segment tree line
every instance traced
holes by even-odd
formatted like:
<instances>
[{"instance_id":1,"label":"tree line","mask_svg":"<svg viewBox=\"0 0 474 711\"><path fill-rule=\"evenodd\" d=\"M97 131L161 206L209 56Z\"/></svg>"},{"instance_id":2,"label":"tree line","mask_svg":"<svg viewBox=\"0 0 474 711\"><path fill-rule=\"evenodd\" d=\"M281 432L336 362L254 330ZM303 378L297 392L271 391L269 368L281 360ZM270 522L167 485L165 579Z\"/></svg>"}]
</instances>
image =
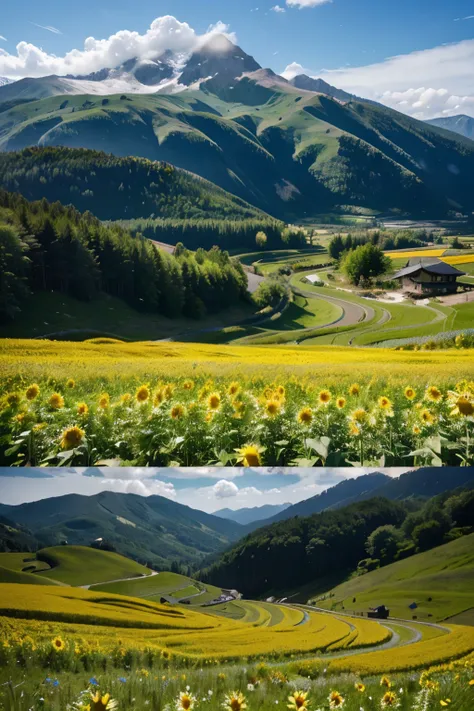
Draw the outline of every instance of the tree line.
<instances>
[{"instance_id":1,"label":"tree line","mask_svg":"<svg viewBox=\"0 0 474 711\"><path fill-rule=\"evenodd\" d=\"M182 246L174 256L162 250L139 234L133 235L119 225L105 225L89 212L81 214L74 207L46 201L30 202L20 195L0 190L0 319L6 321L16 317L25 298L34 291L57 291L84 301L91 301L103 292L122 299L137 310L162 314L168 317L184 316L198 318L206 313L219 311L247 297L247 277L239 262L217 247L208 250L198 249L194 254Z\"/></svg>"}]
</instances>

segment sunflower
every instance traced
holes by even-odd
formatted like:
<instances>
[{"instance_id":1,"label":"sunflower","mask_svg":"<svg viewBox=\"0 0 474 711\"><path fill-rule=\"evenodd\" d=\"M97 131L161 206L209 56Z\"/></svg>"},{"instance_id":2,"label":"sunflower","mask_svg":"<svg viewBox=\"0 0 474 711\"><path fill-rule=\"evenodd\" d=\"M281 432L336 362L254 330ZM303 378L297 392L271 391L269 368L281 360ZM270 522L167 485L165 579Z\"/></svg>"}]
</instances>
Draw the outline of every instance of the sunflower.
<instances>
[{"instance_id":1,"label":"sunflower","mask_svg":"<svg viewBox=\"0 0 474 711\"><path fill-rule=\"evenodd\" d=\"M124 405L128 404L131 400L132 397L130 393L124 393L120 398L120 403Z\"/></svg>"},{"instance_id":2,"label":"sunflower","mask_svg":"<svg viewBox=\"0 0 474 711\"><path fill-rule=\"evenodd\" d=\"M164 394L162 390L163 389L158 389L155 393L153 403L155 407L159 407L163 401L164 399Z\"/></svg>"},{"instance_id":3,"label":"sunflower","mask_svg":"<svg viewBox=\"0 0 474 711\"><path fill-rule=\"evenodd\" d=\"M75 381L71 378L67 380L66 385L67 388L72 389L75 387Z\"/></svg>"},{"instance_id":4,"label":"sunflower","mask_svg":"<svg viewBox=\"0 0 474 711\"><path fill-rule=\"evenodd\" d=\"M223 708L229 711L244 711L247 707L246 699L242 692L238 691L234 691L224 696Z\"/></svg>"},{"instance_id":5,"label":"sunflower","mask_svg":"<svg viewBox=\"0 0 474 711\"><path fill-rule=\"evenodd\" d=\"M276 391L278 394L279 395L283 397L285 396L285 390L284 386L280 385L278 387L277 385Z\"/></svg>"},{"instance_id":6,"label":"sunflower","mask_svg":"<svg viewBox=\"0 0 474 711\"><path fill-rule=\"evenodd\" d=\"M426 391L426 398L431 401L434 402L439 402L442 398L443 396L440 390L435 386L429 386Z\"/></svg>"},{"instance_id":7,"label":"sunflower","mask_svg":"<svg viewBox=\"0 0 474 711\"><path fill-rule=\"evenodd\" d=\"M392 685L391 682L387 676L382 676L381 680L380 681L380 685L389 689L390 689Z\"/></svg>"},{"instance_id":8,"label":"sunflower","mask_svg":"<svg viewBox=\"0 0 474 711\"><path fill-rule=\"evenodd\" d=\"M86 416L88 414L89 410L88 406L86 403L82 402L78 404L77 409L77 414L82 416Z\"/></svg>"},{"instance_id":9,"label":"sunflower","mask_svg":"<svg viewBox=\"0 0 474 711\"><path fill-rule=\"evenodd\" d=\"M356 422L351 421L349 425L349 432L351 436L357 436L361 434L361 430L360 429L355 423Z\"/></svg>"},{"instance_id":10,"label":"sunflower","mask_svg":"<svg viewBox=\"0 0 474 711\"><path fill-rule=\"evenodd\" d=\"M336 399L336 406L338 409L342 409L345 407L346 403L346 399L342 396L338 396Z\"/></svg>"},{"instance_id":11,"label":"sunflower","mask_svg":"<svg viewBox=\"0 0 474 711\"><path fill-rule=\"evenodd\" d=\"M210 395L209 396L207 400L208 408L211 410L215 411L219 409L220 408L221 400L220 394L216 392L215 392Z\"/></svg>"},{"instance_id":12,"label":"sunflower","mask_svg":"<svg viewBox=\"0 0 474 711\"><path fill-rule=\"evenodd\" d=\"M102 695L99 690L96 694L91 694L91 711L113 711L118 708L118 702L112 699L108 693Z\"/></svg>"},{"instance_id":13,"label":"sunflower","mask_svg":"<svg viewBox=\"0 0 474 711\"><path fill-rule=\"evenodd\" d=\"M328 405L331 400L332 396L329 390L323 390L319 392L318 398L319 402L324 405Z\"/></svg>"},{"instance_id":14,"label":"sunflower","mask_svg":"<svg viewBox=\"0 0 474 711\"><path fill-rule=\"evenodd\" d=\"M433 425L436 419L434 415L427 409L423 409L420 414L420 418L425 425Z\"/></svg>"},{"instance_id":15,"label":"sunflower","mask_svg":"<svg viewBox=\"0 0 474 711\"><path fill-rule=\"evenodd\" d=\"M296 691L287 698L290 703L286 706L294 711L306 711L310 703L308 699L308 692Z\"/></svg>"},{"instance_id":16,"label":"sunflower","mask_svg":"<svg viewBox=\"0 0 474 711\"><path fill-rule=\"evenodd\" d=\"M108 393L102 393L99 398L98 403L99 408L104 410L108 409L110 402L110 397Z\"/></svg>"},{"instance_id":17,"label":"sunflower","mask_svg":"<svg viewBox=\"0 0 474 711\"><path fill-rule=\"evenodd\" d=\"M281 407L281 403L279 401L275 399L271 399L266 402L264 407L266 414L270 417L275 417L279 412Z\"/></svg>"},{"instance_id":18,"label":"sunflower","mask_svg":"<svg viewBox=\"0 0 474 711\"><path fill-rule=\"evenodd\" d=\"M163 389L163 395L164 399L168 400L172 398L173 392L173 388L172 384L167 384Z\"/></svg>"},{"instance_id":19,"label":"sunflower","mask_svg":"<svg viewBox=\"0 0 474 711\"><path fill-rule=\"evenodd\" d=\"M331 691L331 692L328 698L329 702L329 708L332 709L339 708L343 706L344 704L344 697L337 691Z\"/></svg>"},{"instance_id":20,"label":"sunflower","mask_svg":"<svg viewBox=\"0 0 474 711\"><path fill-rule=\"evenodd\" d=\"M55 651L61 652L65 649L66 645L62 638L58 636L51 641L53 648Z\"/></svg>"},{"instance_id":21,"label":"sunflower","mask_svg":"<svg viewBox=\"0 0 474 711\"><path fill-rule=\"evenodd\" d=\"M397 703L397 698L396 694L392 691L387 691L384 695L381 700L381 705L382 707L387 706L395 706Z\"/></svg>"},{"instance_id":22,"label":"sunflower","mask_svg":"<svg viewBox=\"0 0 474 711\"><path fill-rule=\"evenodd\" d=\"M195 696L187 691L183 692L180 692L176 700L175 705L177 711L191 711L195 705L197 700Z\"/></svg>"},{"instance_id":23,"label":"sunflower","mask_svg":"<svg viewBox=\"0 0 474 711\"><path fill-rule=\"evenodd\" d=\"M186 380L183 384L183 389L189 391L194 389L194 381L190 380Z\"/></svg>"},{"instance_id":24,"label":"sunflower","mask_svg":"<svg viewBox=\"0 0 474 711\"><path fill-rule=\"evenodd\" d=\"M140 386L137 388L135 396L137 402L142 403L143 403L149 400L150 395L150 391L148 386L144 384Z\"/></svg>"},{"instance_id":25,"label":"sunflower","mask_svg":"<svg viewBox=\"0 0 474 711\"><path fill-rule=\"evenodd\" d=\"M354 383L349 387L349 391L348 391L350 396L358 396L360 393L360 386L358 383Z\"/></svg>"},{"instance_id":26,"label":"sunflower","mask_svg":"<svg viewBox=\"0 0 474 711\"><path fill-rule=\"evenodd\" d=\"M359 424L363 424L367 422L368 418L368 414L366 410L362 408L358 408L352 412L350 417L352 421Z\"/></svg>"},{"instance_id":27,"label":"sunflower","mask_svg":"<svg viewBox=\"0 0 474 711\"><path fill-rule=\"evenodd\" d=\"M312 422L313 416L313 412L311 408L307 407L303 407L299 412L297 418L299 423L304 425L308 425Z\"/></svg>"},{"instance_id":28,"label":"sunflower","mask_svg":"<svg viewBox=\"0 0 474 711\"><path fill-rule=\"evenodd\" d=\"M366 688L364 684L360 682L356 683L355 684L355 688L358 692L362 693L364 692Z\"/></svg>"},{"instance_id":29,"label":"sunflower","mask_svg":"<svg viewBox=\"0 0 474 711\"><path fill-rule=\"evenodd\" d=\"M411 386L407 386L404 391L404 394L407 399L411 401L416 398L416 391Z\"/></svg>"},{"instance_id":30,"label":"sunflower","mask_svg":"<svg viewBox=\"0 0 474 711\"><path fill-rule=\"evenodd\" d=\"M421 428L416 424L414 424L412 430L413 434L418 435L421 433Z\"/></svg>"},{"instance_id":31,"label":"sunflower","mask_svg":"<svg viewBox=\"0 0 474 711\"><path fill-rule=\"evenodd\" d=\"M40 393L40 389L38 385L35 383L28 387L25 393L26 399L30 401L32 401L36 399Z\"/></svg>"},{"instance_id":32,"label":"sunflower","mask_svg":"<svg viewBox=\"0 0 474 711\"><path fill-rule=\"evenodd\" d=\"M76 426L72 426L64 430L61 440L61 448L68 451L77 448L83 441L85 435L85 431Z\"/></svg>"},{"instance_id":33,"label":"sunflower","mask_svg":"<svg viewBox=\"0 0 474 711\"><path fill-rule=\"evenodd\" d=\"M450 414L455 415L461 415L465 417L474 416L474 404L470 398L465 395L461 395L455 402L455 407Z\"/></svg>"},{"instance_id":34,"label":"sunflower","mask_svg":"<svg viewBox=\"0 0 474 711\"><path fill-rule=\"evenodd\" d=\"M49 400L49 404L52 409L62 409L64 406L64 399L61 394L57 393L53 393L50 398Z\"/></svg>"},{"instance_id":35,"label":"sunflower","mask_svg":"<svg viewBox=\"0 0 474 711\"><path fill-rule=\"evenodd\" d=\"M264 448L254 444L250 444L235 450L239 456L237 461L242 462L243 466L248 467L256 467L261 466L261 454L265 451Z\"/></svg>"},{"instance_id":36,"label":"sunflower","mask_svg":"<svg viewBox=\"0 0 474 711\"><path fill-rule=\"evenodd\" d=\"M173 406L170 411L170 417L173 419L181 419L185 414L185 409L183 406L178 404L178 405Z\"/></svg>"},{"instance_id":37,"label":"sunflower","mask_svg":"<svg viewBox=\"0 0 474 711\"><path fill-rule=\"evenodd\" d=\"M229 386L227 391L230 396L236 396L240 391L240 384L237 382L232 382Z\"/></svg>"},{"instance_id":38,"label":"sunflower","mask_svg":"<svg viewBox=\"0 0 474 711\"><path fill-rule=\"evenodd\" d=\"M388 410L392 408L392 404L390 400L387 396L381 396L379 399L378 404L380 409L384 410Z\"/></svg>"}]
</instances>

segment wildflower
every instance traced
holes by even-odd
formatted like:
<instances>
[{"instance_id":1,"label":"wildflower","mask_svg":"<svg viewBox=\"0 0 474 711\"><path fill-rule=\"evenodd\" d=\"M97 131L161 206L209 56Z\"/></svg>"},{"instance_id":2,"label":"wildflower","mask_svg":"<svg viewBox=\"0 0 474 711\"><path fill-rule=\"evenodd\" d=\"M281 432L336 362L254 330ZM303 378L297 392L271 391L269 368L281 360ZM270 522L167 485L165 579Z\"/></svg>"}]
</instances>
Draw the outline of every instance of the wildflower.
<instances>
[{"instance_id":1,"label":"wildflower","mask_svg":"<svg viewBox=\"0 0 474 711\"><path fill-rule=\"evenodd\" d=\"M137 402L142 403L146 402L149 399L150 395L150 391L147 385L140 385L136 391L135 397L137 401Z\"/></svg>"},{"instance_id":2,"label":"wildflower","mask_svg":"<svg viewBox=\"0 0 474 711\"><path fill-rule=\"evenodd\" d=\"M412 401L416 396L416 392L412 387L408 386L407 386L404 391L405 396L408 400Z\"/></svg>"},{"instance_id":3,"label":"wildflower","mask_svg":"<svg viewBox=\"0 0 474 711\"><path fill-rule=\"evenodd\" d=\"M64 650L66 646L64 641L63 641L61 637L58 636L52 640L52 645L55 650L56 651L60 652Z\"/></svg>"},{"instance_id":4,"label":"wildflower","mask_svg":"<svg viewBox=\"0 0 474 711\"><path fill-rule=\"evenodd\" d=\"M170 417L173 419L181 419L185 414L185 409L183 406L178 404L178 405L173 406L170 411Z\"/></svg>"},{"instance_id":5,"label":"wildflower","mask_svg":"<svg viewBox=\"0 0 474 711\"><path fill-rule=\"evenodd\" d=\"M412 430L413 434L418 435L421 433L421 428L416 424L414 424Z\"/></svg>"},{"instance_id":6,"label":"wildflower","mask_svg":"<svg viewBox=\"0 0 474 711\"><path fill-rule=\"evenodd\" d=\"M208 408L211 410L215 411L219 409L220 408L221 400L219 393L215 392L210 395L209 396L207 400Z\"/></svg>"},{"instance_id":7,"label":"wildflower","mask_svg":"<svg viewBox=\"0 0 474 711\"><path fill-rule=\"evenodd\" d=\"M77 409L77 414L81 416L85 416L88 414L89 410L88 406L86 403L82 402L78 404Z\"/></svg>"},{"instance_id":8,"label":"wildflower","mask_svg":"<svg viewBox=\"0 0 474 711\"><path fill-rule=\"evenodd\" d=\"M69 450L77 448L83 442L85 431L76 426L65 429L61 439L61 448L65 450Z\"/></svg>"},{"instance_id":9,"label":"wildflower","mask_svg":"<svg viewBox=\"0 0 474 711\"><path fill-rule=\"evenodd\" d=\"M474 679L471 679L468 683L469 686L474 686Z\"/></svg>"},{"instance_id":10,"label":"wildflower","mask_svg":"<svg viewBox=\"0 0 474 711\"><path fill-rule=\"evenodd\" d=\"M126 683L127 679L124 677L118 677L118 681L122 683Z\"/></svg>"},{"instance_id":11,"label":"wildflower","mask_svg":"<svg viewBox=\"0 0 474 711\"><path fill-rule=\"evenodd\" d=\"M332 396L329 390L321 390L319 394L318 399L320 403L324 405L328 405L330 401Z\"/></svg>"},{"instance_id":12,"label":"wildflower","mask_svg":"<svg viewBox=\"0 0 474 711\"><path fill-rule=\"evenodd\" d=\"M349 388L349 395L354 396L358 396L360 393L360 385L357 383L353 383Z\"/></svg>"},{"instance_id":13,"label":"wildflower","mask_svg":"<svg viewBox=\"0 0 474 711\"><path fill-rule=\"evenodd\" d=\"M340 396L336 398L336 406L338 409L342 409L344 408L346 404L346 400L344 397Z\"/></svg>"},{"instance_id":14,"label":"wildflower","mask_svg":"<svg viewBox=\"0 0 474 711\"><path fill-rule=\"evenodd\" d=\"M91 695L91 711L113 711L117 709L118 705L117 701L113 700L108 693L101 695L99 690L95 695Z\"/></svg>"},{"instance_id":15,"label":"wildflower","mask_svg":"<svg viewBox=\"0 0 474 711\"><path fill-rule=\"evenodd\" d=\"M289 709L292 709L292 711L306 711L309 705L308 692L296 691L288 697L289 704L287 705Z\"/></svg>"},{"instance_id":16,"label":"wildflower","mask_svg":"<svg viewBox=\"0 0 474 711\"><path fill-rule=\"evenodd\" d=\"M224 697L223 708L229 711L244 711L247 707L245 696L239 691L235 691L228 694Z\"/></svg>"},{"instance_id":17,"label":"wildflower","mask_svg":"<svg viewBox=\"0 0 474 711\"><path fill-rule=\"evenodd\" d=\"M363 683L359 682L357 683L355 683L355 689L361 693L363 693L364 692L366 687L365 686Z\"/></svg>"},{"instance_id":18,"label":"wildflower","mask_svg":"<svg viewBox=\"0 0 474 711\"><path fill-rule=\"evenodd\" d=\"M446 707L451 703L451 699L448 698L444 700L440 700L440 704L442 707Z\"/></svg>"},{"instance_id":19,"label":"wildflower","mask_svg":"<svg viewBox=\"0 0 474 711\"><path fill-rule=\"evenodd\" d=\"M56 409L62 409L64 406L64 399L61 394L57 393L53 393L50 398L49 400L49 404L51 408Z\"/></svg>"},{"instance_id":20,"label":"wildflower","mask_svg":"<svg viewBox=\"0 0 474 711\"><path fill-rule=\"evenodd\" d=\"M391 691L387 691L382 698L381 702L381 706L383 707L392 706L396 705L397 701L397 698L395 692Z\"/></svg>"},{"instance_id":21,"label":"wildflower","mask_svg":"<svg viewBox=\"0 0 474 711\"><path fill-rule=\"evenodd\" d=\"M248 683L247 686L247 690L251 692L255 690L255 685L251 683Z\"/></svg>"},{"instance_id":22,"label":"wildflower","mask_svg":"<svg viewBox=\"0 0 474 711\"><path fill-rule=\"evenodd\" d=\"M428 409L423 409L420 414L420 418L424 424L429 425L435 424L434 423L436 418L435 417Z\"/></svg>"},{"instance_id":23,"label":"wildflower","mask_svg":"<svg viewBox=\"0 0 474 711\"><path fill-rule=\"evenodd\" d=\"M254 444L250 444L235 450L239 454L238 461L242 462L243 466L248 467L256 467L261 466L261 453L265 450L259 446Z\"/></svg>"},{"instance_id":24,"label":"wildflower","mask_svg":"<svg viewBox=\"0 0 474 711\"><path fill-rule=\"evenodd\" d=\"M328 698L329 702L329 705L330 709L341 708L344 704L344 697L337 691L331 691L331 692Z\"/></svg>"},{"instance_id":25,"label":"wildflower","mask_svg":"<svg viewBox=\"0 0 474 711\"><path fill-rule=\"evenodd\" d=\"M280 410L281 404L280 406L280 402L274 399L271 399L266 402L265 406L265 410L268 416L273 417L277 415Z\"/></svg>"},{"instance_id":26,"label":"wildflower","mask_svg":"<svg viewBox=\"0 0 474 711\"><path fill-rule=\"evenodd\" d=\"M391 409L392 405L391 401L390 400L387 396L381 396L378 402L380 409L387 410Z\"/></svg>"},{"instance_id":27,"label":"wildflower","mask_svg":"<svg viewBox=\"0 0 474 711\"><path fill-rule=\"evenodd\" d=\"M380 681L380 685L390 689L392 685L390 680L385 676L383 676Z\"/></svg>"},{"instance_id":28,"label":"wildflower","mask_svg":"<svg viewBox=\"0 0 474 711\"><path fill-rule=\"evenodd\" d=\"M102 393L99 398L98 404L99 408L104 410L108 409L110 402L110 397L108 393Z\"/></svg>"},{"instance_id":29,"label":"wildflower","mask_svg":"<svg viewBox=\"0 0 474 711\"><path fill-rule=\"evenodd\" d=\"M67 380L66 385L67 388L72 389L75 387L75 381L71 378Z\"/></svg>"},{"instance_id":30,"label":"wildflower","mask_svg":"<svg viewBox=\"0 0 474 711\"><path fill-rule=\"evenodd\" d=\"M350 422L349 431L352 436L356 436L360 435L361 432L359 428L354 422Z\"/></svg>"},{"instance_id":31,"label":"wildflower","mask_svg":"<svg viewBox=\"0 0 474 711\"><path fill-rule=\"evenodd\" d=\"M308 425L312 422L313 416L313 412L311 408L307 407L303 407L299 412L297 418L299 423L301 424Z\"/></svg>"},{"instance_id":32,"label":"wildflower","mask_svg":"<svg viewBox=\"0 0 474 711\"><path fill-rule=\"evenodd\" d=\"M30 401L32 401L37 398L40 393L40 389L38 385L35 383L28 387L25 393L26 399Z\"/></svg>"},{"instance_id":33,"label":"wildflower","mask_svg":"<svg viewBox=\"0 0 474 711\"><path fill-rule=\"evenodd\" d=\"M440 390L435 386L429 386L427 389L426 394L426 398L432 401L433 402L437 402L442 399L442 394Z\"/></svg>"},{"instance_id":34,"label":"wildflower","mask_svg":"<svg viewBox=\"0 0 474 711\"><path fill-rule=\"evenodd\" d=\"M196 697L188 691L180 692L176 700L175 706L178 711L192 711L193 708L196 702Z\"/></svg>"},{"instance_id":35,"label":"wildflower","mask_svg":"<svg viewBox=\"0 0 474 711\"><path fill-rule=\"evenodd\" d=\"M99 683L95 677L93 677L89 679L89 684L94 686L98 686L99 684Z\"/></svg>"}]
</instances>

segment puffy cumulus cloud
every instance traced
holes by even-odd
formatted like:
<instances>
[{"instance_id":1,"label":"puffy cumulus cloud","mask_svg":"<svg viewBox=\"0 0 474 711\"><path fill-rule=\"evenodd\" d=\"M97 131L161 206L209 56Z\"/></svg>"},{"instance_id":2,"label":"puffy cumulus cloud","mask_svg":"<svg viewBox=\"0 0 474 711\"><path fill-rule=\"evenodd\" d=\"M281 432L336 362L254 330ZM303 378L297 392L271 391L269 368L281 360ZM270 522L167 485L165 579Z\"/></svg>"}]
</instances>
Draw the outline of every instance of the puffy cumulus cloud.
<instances>
[{"instance_id":1,"label":"puffy cumulus cloud","mask_svg":"<svg viewBox=\"0 0 474 711\"><path fill-rule=\"evenodd\" d=\"M286 12L285 8L277 4L271 8L272 11L278 13L284 13Z\"/></svg>"},{"instance_id":2,"label":"puffy cumulus cloud","mask_svg":"<svg viewBox=\"0 0 474 711\"><path fill-rule=\"evenodd\" d=\"M238 495L239 491L238 487L231 481L225 479L221 479L212 487L212 491L215 497L220 499L234 497Z\"/></svg>"},{"instance_id":3,"label":"puffy cumulus cloud","mask_svg":"<svg viewBox=\"0 0 474 711\"><path fill-rule=\"evenodd\" d=\"M286 0L286 4L291 7L292 6L298 7L300 9L306 8L310 8L325 4L333 1L331 0Z\"/></svg>"},{"instance_id":4,"label":"puffy cumulus cloud","mask_svg":"<svg viewBox=\"0 0 474 711\"><path fill-rule=\"evenodd\" d=\"M298 74L305 73L315 77L320 77L332 85L362 97L378 101L412 116L423 119L441 115L454 115L461 112L474 116L474 39L445 45L388 58L382 62L360 67L348 67L332 70L324 69L318 72L305 69L296 62L288 65L282 75L289 80Z\"/></svg>"},{"instance_id":5,"label":"puffy cumulus cloud","mask_svg":"<svg viewBox=\"0 0 474 711\"><path fill-rule=\"evenodd\" d=\"M131 493L143 496L159 495L171 499L176 499L177 495L175 490L173 484L156 480L142 479L122 479L113 477L101 481L101 490L113 491L120 493Z\"/></svg>"},{"instance_id":6,"label":"puffy cumulus cloud","mask_svg":"<svg viewBox=\"0 0 474 711\"><path fill-rule=\"evenodd\" d=\"M62 75L84 75L105 68L113 68L134 57L146 60L155 57L168 50L187 55L216 35L224 34L234 42L235 37L229 30L228 26L221 22L209 27L206 33L198 35L188 23L179 21L170 14L155 19L144 34L134 31L122 30L105 39L86 38L83 49L74 49L59 57L48 53L33 44L22 40L16 47L16 56L0 48L0 74L16 79L27 77L39 77L53 74Z\"/></svg>"},{"instance_id":7,"label":"puffy cumulus cloud","mask_svg":"<svg viewBox=\"0 0 474 711\"><path fill-rule=\"evenodd\" d=\"M238 491L239 495L247 497L260 496L265 493L255 487L251 486L252 487L245 487Z\"/></svg>"}]
</instances>

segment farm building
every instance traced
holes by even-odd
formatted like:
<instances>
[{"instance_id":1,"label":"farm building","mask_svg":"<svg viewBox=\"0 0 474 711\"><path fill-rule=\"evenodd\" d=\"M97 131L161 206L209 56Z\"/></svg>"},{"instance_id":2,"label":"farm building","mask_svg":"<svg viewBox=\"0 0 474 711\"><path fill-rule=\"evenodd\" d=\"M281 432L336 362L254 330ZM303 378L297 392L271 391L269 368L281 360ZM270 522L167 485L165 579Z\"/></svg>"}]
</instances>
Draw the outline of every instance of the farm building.
<instances>
[{"instance_id":1,"label":"farm building","mask_svg":"<svg viewBox=\"0 0 474 711\"><path fill-rule=\"evenodd\" d=\"M465 273L448 264L438 259L429 259L417 258L409 260L406 267L400 270L394 275L394 279L399 280L401 286L404 291L416 294L425 295L434 295L451 293L455 293L458 287L457 280L460 277L465 275Z\"/></svg>"}]
</instances>

